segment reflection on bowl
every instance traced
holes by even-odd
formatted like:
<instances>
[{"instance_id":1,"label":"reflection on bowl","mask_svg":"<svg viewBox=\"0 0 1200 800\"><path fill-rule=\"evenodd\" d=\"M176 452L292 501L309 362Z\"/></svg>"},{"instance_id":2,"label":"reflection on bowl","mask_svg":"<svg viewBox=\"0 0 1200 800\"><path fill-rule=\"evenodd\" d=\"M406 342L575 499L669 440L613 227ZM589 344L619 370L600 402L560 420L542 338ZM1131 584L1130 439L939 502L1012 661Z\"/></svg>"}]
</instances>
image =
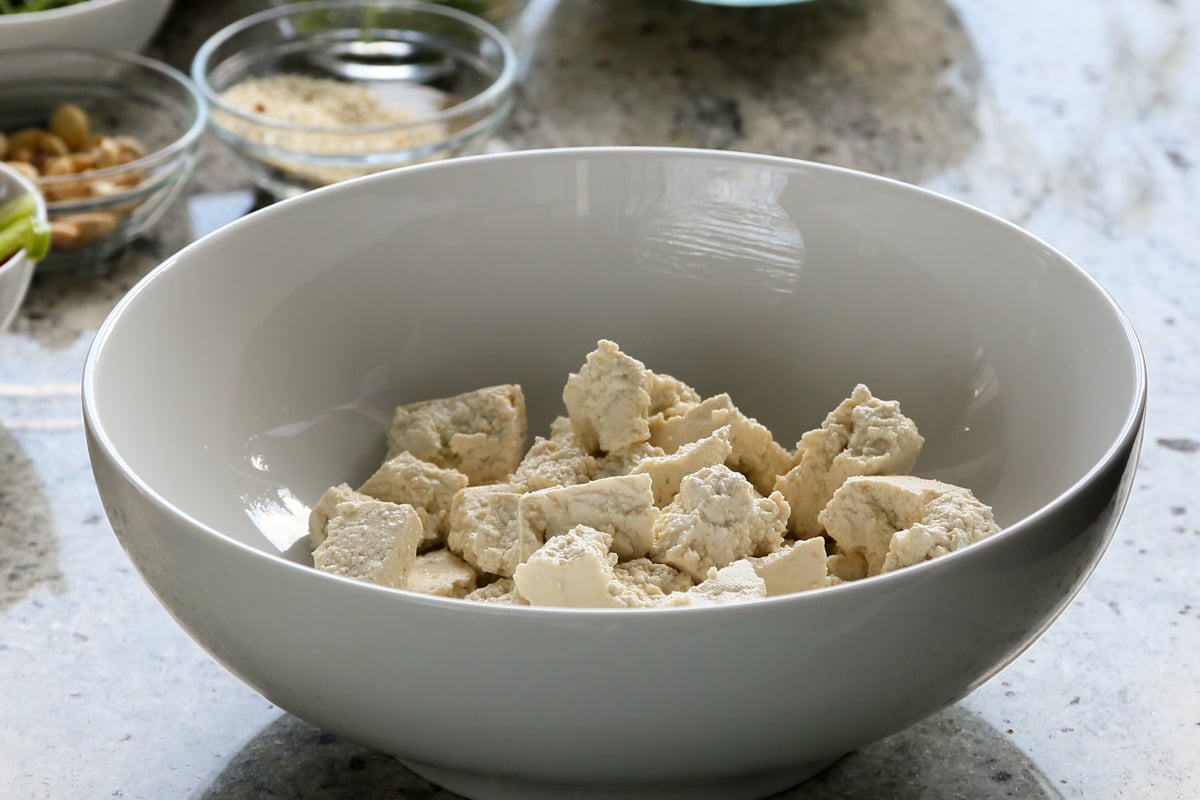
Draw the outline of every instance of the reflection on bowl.
<instances>
[{"instance_id":1,"label":"reflection on bowl","mask_svg":"<svg viewBox=\"0 0 1200 800\"><path fill-rule=\"evenodd\" d=\"M1131 485L1145 409L1145 369L1129 322L1085 272L1044 243L997 218L905 184L842 169L764 156L692 150L600 148L550 150L451 160L359 179L258 211L183 250L128 295L100 330L84 370L85 419L94 473L109 519L134 565L177 621L223 665L279 706L322 728L397 756L430 779L470 797L550 797L571 789L640 790L645 797L762 797L804 779L846 752L903 728L961 698L1017 656L1057 617L1090 574L1111 538ZM562 409L562 382L601 337L710 396L723 391L789 445L860 381L901 404L927 440L914 472L966 485L994 508L1003 531L976 545L896 572L810 592L715 607L582 610L479 604L369 585L313 570L307 542L306 513L329 485L365 480L384 455L383 429L396 405L508 382L523 386L531 431L542 432Z\"/></svg>"},{"instance_id":2,"label":"reflection on bowl","mask_svg":"<svg viewBox=\"0 0 1200 800\"><path fill-rule=\"evenodd\" d=\"M289 196L308 189L402 165L476 151L509 110L516 68L513 50L503 35L484 20L451 8L397 0L356 0L344 3L322 2L283 6L252 15L219 31L200 48L193 63L192 75L211 104L213 130L252 166L257 183L277 196Z\"/></svg>"},{"instance_id":3,"label":"reflection on bowl","mask_svg":"<svg viewBox=\"0 0 1200 800\"><path fill-rule=\"evenodd\" d=\"M34 178L46 201L55 238L51 253L39 268L52 270L93 267L114 254L155 223L181 189L194 167L206 116L203 102L185 76L161 63L133 54L101 51L41 48L0 53L0 129L9 133L9 159L20 158L27 162L21 168ZM55 111L65 104L74 105L87 119L88 135L66 156L60 136L53 153L32 146L26 155L15 154L13 134L46 130ZM74 156L90 159L59 171L56 166ZM115 151L110 161L97 153L111 146Z\"/></svg>"}]
</instances>

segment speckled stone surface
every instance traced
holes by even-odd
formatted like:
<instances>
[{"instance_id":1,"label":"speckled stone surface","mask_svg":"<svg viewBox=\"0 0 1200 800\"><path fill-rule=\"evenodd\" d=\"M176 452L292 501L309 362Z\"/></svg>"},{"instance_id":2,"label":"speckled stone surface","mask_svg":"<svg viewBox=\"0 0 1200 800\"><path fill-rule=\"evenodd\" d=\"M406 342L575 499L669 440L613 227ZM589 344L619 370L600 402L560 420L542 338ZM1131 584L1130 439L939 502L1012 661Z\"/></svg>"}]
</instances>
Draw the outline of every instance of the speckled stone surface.
<instances>
[{"instance_id":1,"label":"speckled stone surface","mask_svg":"<svg viewBox=\"0 0 1200 800\"><path fill-rule=\"evenodd\" d=\"M1025 654L960 704L903 733L853 754L784 798L1138 798L1168 800L1200 797L1200 417L1200 237L1195 220L1200 196L1200 4L1185 0L1096 0L1085 5L1026 0L986 3L934 0L823 0L802 6L749 10L698 6L676 0L536 0L515 27L526 70L518 108L493 147L516 148L598 144L661 144L729 148L807 158L873 171L940 190L1023 225L1069 254L1105 285L1133 318L1151 370L1148 427L1137 486L1115 540L1096 573L1059 621ZM0 798L451 798L383 756L292 719L231 678L180 632L133 573L104 519L88 466L79 410L79 373L90 339L114 303L148 270L187 242L263 202L221 145L212 141L186 195L145 239L89 275L40 275L16 324L0 340ZM150 53L184 68L202 38L255 5L231 0L179 0Z\"/></svg>"}]
</instances>

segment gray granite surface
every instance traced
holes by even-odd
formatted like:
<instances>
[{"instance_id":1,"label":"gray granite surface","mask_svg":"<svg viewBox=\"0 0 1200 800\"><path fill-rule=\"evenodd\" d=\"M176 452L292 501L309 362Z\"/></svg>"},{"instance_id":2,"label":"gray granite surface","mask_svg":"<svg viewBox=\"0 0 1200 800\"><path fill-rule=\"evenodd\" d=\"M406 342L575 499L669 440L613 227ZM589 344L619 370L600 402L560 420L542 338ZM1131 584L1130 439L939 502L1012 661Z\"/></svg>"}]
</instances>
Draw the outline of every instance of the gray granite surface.
<instances>
[{"instance_id":1,"label":"gray granite surface","mask_svg":"<svg viewBox=\"0 0 1200 800\"><path fill-rule=\"evenodd\" d=\"M1150 399L1146 441L1136 488L1112 546L1092 579L1055 625L1018 660L961 703L912 729L849 756L786 798L1200 798L1200 496L1200 231L1200 4L1189 0L1095 0L1086 4L1022 0L823 0L799 6L741 11L670 0L536 0L514 27L526 68L517 109L493 146L498 149L597 144L687 145L759 151L858 167L931 187L1017 222L1068 253L1108 288L1133 319L1149 361ZM193 238L262 203L228 153L212 141L187 193L158 226L121 257L88 274L39 275L13 330L0 336L0 798L451 798L382 755L321 732L273 707L216 666L175 626L134 574L107 526L88 468L79 408L79 373L91 337L116 300L154 265ZM205 35L254 6L232 0L179 0L150 53L184 68Z\"/></svg>"}]
</instances>

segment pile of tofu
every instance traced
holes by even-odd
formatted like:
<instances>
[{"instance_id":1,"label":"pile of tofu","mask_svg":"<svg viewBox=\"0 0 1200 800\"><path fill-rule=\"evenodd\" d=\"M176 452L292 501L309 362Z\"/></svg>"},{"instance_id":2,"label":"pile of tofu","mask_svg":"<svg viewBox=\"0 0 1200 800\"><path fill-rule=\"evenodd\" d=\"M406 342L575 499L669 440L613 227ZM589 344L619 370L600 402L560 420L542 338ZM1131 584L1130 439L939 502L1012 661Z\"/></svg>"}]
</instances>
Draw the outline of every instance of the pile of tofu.
<instances>
[{"instance_id":1,"label":"pile of tofu","mask_svg":"<svg viewBox=\"0 0 1200 800\"><path fill-rule=\"evenodd\" d=\"M803 592L888 572L951 552L997 532L992 511L965 488L909 475L925 440L896 402L877 399L861 384L790 450L777 443L768 428L740 411L727 393L705 398L672 376L651 371L612 342L602 339L562 391L565 411L530 447L522 388L506 385L400 406L387 432L388 456L376 472L356 489L345 483L332 487L316 503L309 520L314 566L322 571L409 591L490 603L579 608L644 608L709 605Z\"/></svg>"}]
</instances>

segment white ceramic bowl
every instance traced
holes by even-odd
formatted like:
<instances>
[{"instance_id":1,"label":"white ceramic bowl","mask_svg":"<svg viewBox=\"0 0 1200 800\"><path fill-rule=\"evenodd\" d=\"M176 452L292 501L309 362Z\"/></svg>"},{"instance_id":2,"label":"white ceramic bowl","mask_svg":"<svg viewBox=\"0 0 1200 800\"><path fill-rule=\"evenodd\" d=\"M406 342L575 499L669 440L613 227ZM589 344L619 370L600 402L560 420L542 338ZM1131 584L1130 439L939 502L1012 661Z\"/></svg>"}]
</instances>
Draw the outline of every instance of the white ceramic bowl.
<instances>
[{"instance_id":1,"label":"white ceramic bowl","mask_svg":"<svg viewBox=\"0 0 1200 800\"><path fill-rule=\"evenodd\" d=\"M16 315L27 293L34 269L34 263L23 250L0 264L0 333L7 329ZM46 209L44 201L33 183L0 161L0 205L22 194L30 193L34 196L37 206L37 217L46 220Z\"/></svg>"},{"instance_id":2,"label":"white ceramic bowl","mask_svg":"<svg viewBox=\"0 0 1200 800\"><path fill-rule=\"evenodd\" d=\"M173 256L127 296L99 331L84 374L85 419L95 475L110 520L130 558L167 609L212 656L270 701L325 729L396 755L433 780L472 798L559 796L566 786L606 787L648 797L753 797L799 782L846 752L903 728L969 693L1027 647L1060 613L1097 563L1114 530L1132 481L1145 406L1145 371L1134 332L1111 300L1083 271L1043 242L994 217L911 186L837 168L756 155L683 150L591 149L541 151L455 160L361 179L279 204L222 229ZM558 413L563 380L601 336L709 394L724 390L789 445L860 381L903 404L928 439L916 471L968 485L994 507L1004 532L950 556L866 581L732 606L631 611L488 607L352 582L311 570L303 535L308 506L332 483L366 477L383 454L382 428L397 404L509 381L524 385L534 431Z\"/></svg>"},{"instance_id":3,"label":"white ceramic bowl","mask_svg":"<svg viewBox=\"0 0 1200 800\"><path fill-rule=\"evenodd\" d=\"M0 52L12 48L37 47L73 47L118 50L139 52L145 48L161 25L170 8L172 0L87 0L79 4L38 12L0 15Z\"/></svg>"}]
</instances>

